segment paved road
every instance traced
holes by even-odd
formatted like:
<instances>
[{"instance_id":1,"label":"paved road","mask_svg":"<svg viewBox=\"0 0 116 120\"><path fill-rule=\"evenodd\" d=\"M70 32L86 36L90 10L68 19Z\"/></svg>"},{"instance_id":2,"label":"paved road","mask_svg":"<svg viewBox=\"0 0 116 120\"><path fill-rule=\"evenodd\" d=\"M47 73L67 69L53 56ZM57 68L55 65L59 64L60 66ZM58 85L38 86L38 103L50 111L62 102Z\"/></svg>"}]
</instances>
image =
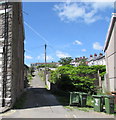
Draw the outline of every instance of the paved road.
<instances>
[{"instance_id":1,"label":"paved road","mask_svg":"<svg viewBox=\"0 0 116 120\"><path fill-rule=\"evenodd\" d=\"M2 117L9 118L114 118L114 116L112 115L107 115L104 113L100 113L92 111L88 112L81 111L77 110L69 110L64 108L56 99L50 92L45 89L45 85L44 83L39 77L36 72L36 75L32 81L31 84L31 88L27 90L26 101L22 109L11 110L8 112L2 115Z\"/></svg>"},{"instance_id":2,"label":"paved road","mask_svg":"<svg viewBox=\"0 0 116 120\"><path fill-rule=\"evenodd\" d=\"M25 104L22 109L12 110L7 113L4 115L3 116L3 117L12 118L68 118L72 117L68 112L68 111L64 109L61 105L56 99L54 96L55 95L50 94L50 92L45 89L45 85L43 81L40 79L38 75L36 75L32 81L31 84L31 88L27 90L26 100Z\"/></svg>"}]
</instances>

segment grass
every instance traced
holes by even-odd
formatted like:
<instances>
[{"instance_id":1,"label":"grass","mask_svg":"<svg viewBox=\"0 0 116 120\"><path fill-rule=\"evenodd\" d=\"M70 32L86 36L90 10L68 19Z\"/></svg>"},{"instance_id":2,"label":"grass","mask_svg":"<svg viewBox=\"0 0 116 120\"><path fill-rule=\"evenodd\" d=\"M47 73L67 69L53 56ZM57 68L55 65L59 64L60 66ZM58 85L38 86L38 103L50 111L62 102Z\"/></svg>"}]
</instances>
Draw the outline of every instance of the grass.
<instances>
[{"instance_id":1,"label":"grass","mask_svg":"<svg viewBox=\"0 0 116 120\"><path fill-rule=\"evenodd\" d=\"M43 71L39 71L39 73L38 74L41 80L45 81L45 75Z\"/></svg>"},{"instance_id":2,"label":"grass","mask_svg":"<svg viewBox=\"0 0 116 120\"><path fill-rule=\"evenodd\" d=\"M28 76L28 80L31 81L33 77L32 76L30 73Z\"/></svg>"},{"instance_id":3,"label":"grass","mask_svg":"<svg viewBox=\"0 0 116 120\"><path fill-rule=\"evenodd\" d=\"M27 76L28 82L29 85L30 83L31 82L33 78L31 74L30 74Z\"/></svg>"},{"instance_id":4,"label":"grass","mask_svg":"<svg viewBox=\"0 0 116 120\"><path fill-rule=\"evenodd\" d=\"M78 110L86 112L90 112L88 111L93 110L93 108L86 107L82 107L72 106L65 106L63 107L72 111L74 110Z\"/></svg>"},{"instance_id":5,"label":"grass","mask_svg":"<svg viewBox=\"0 0 116 120\"><path fill-rule=\"evenodd\" d=\"M15 109L22 109L25 103L26 99L26 92L25 92L18 98L20 99L17 99L13 107Z\"/></svg>"},{"instance_id":6,"label":"grass","mask_svg":"<svg viewBox=\"0 0 116 120\"><path fill-rule=\"evenodd\" d=\"M48 89L49 88L48 85L45 85L45 88Z\"/></svg>"}]
</instances>

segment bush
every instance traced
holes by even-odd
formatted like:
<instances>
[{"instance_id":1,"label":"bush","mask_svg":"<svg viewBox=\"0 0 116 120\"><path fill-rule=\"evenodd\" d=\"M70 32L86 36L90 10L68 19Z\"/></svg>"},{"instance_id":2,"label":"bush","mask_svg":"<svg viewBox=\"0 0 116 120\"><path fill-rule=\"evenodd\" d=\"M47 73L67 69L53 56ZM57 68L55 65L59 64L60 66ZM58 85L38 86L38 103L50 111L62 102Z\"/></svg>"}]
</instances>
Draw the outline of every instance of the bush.
<instances>
[{"instance_id":1,"label":"bush","mask_svg":"<svg viewBox=\"0 0 116 120\"><path fill-rule=\"evenodd\" d=\"M102 73L99 73L103 76L105 72L105 66L91 66L93 67L86 66L82 66L74 67L70 65L66 65L64 66L58 67L56 70L51 72L51 78L50 82L51 82L57 85L58 87L59 88L63 90L70 91L75 91L86 92L90 92L91 94L95 92L96 92L96 85L94 84L96 79L96 78L92 77L95 75L93 74L97 74L98 70Z\"/></svg>"}]
</instances>

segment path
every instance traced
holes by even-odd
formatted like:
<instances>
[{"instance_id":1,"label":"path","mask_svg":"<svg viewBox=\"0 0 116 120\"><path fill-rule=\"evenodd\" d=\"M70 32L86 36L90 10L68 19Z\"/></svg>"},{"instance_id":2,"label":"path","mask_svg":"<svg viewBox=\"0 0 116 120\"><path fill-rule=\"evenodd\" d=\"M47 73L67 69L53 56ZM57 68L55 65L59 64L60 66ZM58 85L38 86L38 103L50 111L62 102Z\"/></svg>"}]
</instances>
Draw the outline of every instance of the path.
<instances>
[{"instance_id":1,"label":"path","mask_svg":"<svg viewBox=\"0 0 116 120\"><path fill-rule=\"evenodd\" d=\"M27 93L26 102L22 109L12 110L8 112L8 116L6 112L6 115L3 115L3 117L12 118L68 118L72 117L68 112L68 110L67 112L56 99L54 96L55 95L50 94L50 92L45 89L45 85L43 81L41 80L37 74L36 75L32 81L31 83L31 87L32 88L28 89Z\"/></svg>"},{"instance_id":2,"label":"path","mask_svg":"<svg viewBox=\"0 0 116 120\"><path fill-rule=\"evenodd\" d=\"M50 93L50 92L45 89L45 85L44 83L39 77L36 72L36 76L33 79L31 83L31 88L27 90L26 101L24 106L20 109L11 110L2 115L2 117L7 118L114 118L114 116L112 115L108 115L104 113L100 113L92 111L88 112L81 111L77 110L69 110L65 108L56 100L55 96Z\"/></svg>"}]
</instances>

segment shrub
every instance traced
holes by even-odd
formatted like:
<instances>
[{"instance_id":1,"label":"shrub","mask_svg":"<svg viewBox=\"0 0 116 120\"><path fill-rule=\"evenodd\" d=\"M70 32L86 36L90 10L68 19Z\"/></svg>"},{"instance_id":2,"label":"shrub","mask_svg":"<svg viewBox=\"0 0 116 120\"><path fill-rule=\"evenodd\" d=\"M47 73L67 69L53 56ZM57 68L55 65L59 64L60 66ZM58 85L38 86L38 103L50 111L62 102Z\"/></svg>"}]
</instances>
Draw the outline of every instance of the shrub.
<instances>
[{"instance_id":1,"label":"shrub","mask_svg":"<svg viewBox=\"0 0 116 120\"><path fill-rule=\"evenodd\" d=\"M95 83L96 78L92 77L95 75L93 74L97 74L98 70L102 73L99 73L103 76L105 72L105 66L91 66L93 67L86 66L82 66L74 67L70 65L66 65L64 66L58 67L56 70L51 72L51 78L50 82L51 82L57 85L60 89L64 90L73 91L88 92L92 94L94 92L96 92L96 87L94 83Z\"/></svg>"}]
</instances>

